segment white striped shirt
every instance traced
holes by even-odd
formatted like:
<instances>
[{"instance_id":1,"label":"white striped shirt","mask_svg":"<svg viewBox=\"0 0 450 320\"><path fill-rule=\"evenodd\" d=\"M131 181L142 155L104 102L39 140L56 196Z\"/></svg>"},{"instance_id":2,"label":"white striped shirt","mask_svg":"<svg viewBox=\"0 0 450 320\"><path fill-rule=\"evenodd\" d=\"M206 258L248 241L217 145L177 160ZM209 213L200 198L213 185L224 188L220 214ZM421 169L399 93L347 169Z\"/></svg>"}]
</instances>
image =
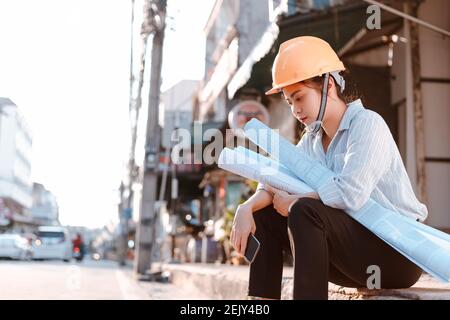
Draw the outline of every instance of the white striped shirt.
<instances>
[{"instance_id":1,"label":"white striped shirt","mask_svg":"<svg viewBox=\"0 0 450 320\"><path fill-rule=\"evenodd\" d=\"M323 203L328 206L344 210L348 209L357 211L371 198L384 207L406 216L424 221L428 214L427 207L416 198L400 154L390 131L383 118L375 112L364 108L360 99L348 104L338 130L331 142L326 153L323 148L322 139L323 129L316 133L306 133L296 146L337 174L336 178L320 187L317 191Z\"/></svg>"}]
</instances>

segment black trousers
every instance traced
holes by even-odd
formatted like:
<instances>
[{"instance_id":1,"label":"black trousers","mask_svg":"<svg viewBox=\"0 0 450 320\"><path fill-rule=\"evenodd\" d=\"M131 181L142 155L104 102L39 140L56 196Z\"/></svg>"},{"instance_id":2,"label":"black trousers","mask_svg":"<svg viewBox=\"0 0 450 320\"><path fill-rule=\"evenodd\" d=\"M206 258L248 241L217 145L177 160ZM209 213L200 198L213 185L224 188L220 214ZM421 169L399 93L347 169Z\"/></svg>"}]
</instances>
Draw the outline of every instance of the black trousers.
<instances>
[{"instance_id":1,"label":"black trousers","mask_svg":"<svg viewBox=\"0 0 450 320\"><path fill-rule=\"evenodd\" d=\"M422 270L384 242L371 232L343 211L325 205L319 200L308 198L300 198L292 207L287 218L280 215L273 207L269 206L254 213L256 228L255 236L260 241L261 246L257 256L250 267L248 296L280 299L283 264L283 250L293 255L294 261L294 299L328 299L328 281L343 286L357 288L366 287L368 280L374 273L373 269L368 269L369 265L379 267L379 282L381 288L404 288L412 286L420 277Z\"/></svg>"}]
</instances>

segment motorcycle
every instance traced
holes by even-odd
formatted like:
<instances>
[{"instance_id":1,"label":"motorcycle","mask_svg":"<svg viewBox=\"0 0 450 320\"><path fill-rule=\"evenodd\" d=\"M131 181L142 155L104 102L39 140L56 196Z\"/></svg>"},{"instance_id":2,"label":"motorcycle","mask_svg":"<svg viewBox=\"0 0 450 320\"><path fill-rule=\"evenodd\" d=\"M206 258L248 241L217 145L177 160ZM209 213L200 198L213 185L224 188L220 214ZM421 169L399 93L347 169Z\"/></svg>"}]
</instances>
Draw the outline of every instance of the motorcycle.
<instances>
[{"instance_id":1,"label":"motorcycle","mask_svg":"<svg viewBox=\"0 0 450 320\"><path fill-rule=\"evenodd\" d=\"M74 246L73 249L73 257L77 262L81 262L82 261L84 257L84 253L81 246Z\"/></svg>"}]
</instances>

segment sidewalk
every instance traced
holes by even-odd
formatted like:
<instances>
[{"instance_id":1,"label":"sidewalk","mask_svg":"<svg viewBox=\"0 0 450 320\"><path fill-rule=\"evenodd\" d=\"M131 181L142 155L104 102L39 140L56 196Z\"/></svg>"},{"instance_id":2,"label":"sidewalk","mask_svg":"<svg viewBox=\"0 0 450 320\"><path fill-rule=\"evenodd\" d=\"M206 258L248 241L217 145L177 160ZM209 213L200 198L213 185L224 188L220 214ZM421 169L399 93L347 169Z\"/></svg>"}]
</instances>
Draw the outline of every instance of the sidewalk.
<instances>
[{"instance_id":1,"label":"sidewalk","mask_svg":"<svg viewBox=\"0 0 450 320\"><path fill-rule=\"evenodd\" d=\"M249 269L248 266L215 265L213 264L165 264L162 269L169 271L171 275L171 282L177 286L195 288L204 295L208 296L212 299L235 299L237 300L246 299L248 276ZM382 299L393 300L450 300L450 284L441 283L425 273L413 287L406 289L392 289L370 290L366 289L362 290L342 287L329 283L329 299L336 300L378 300ZM282 283L282 299L292 299L293 273L293 269L285 266Z\"/></svg>"}]
</instances>

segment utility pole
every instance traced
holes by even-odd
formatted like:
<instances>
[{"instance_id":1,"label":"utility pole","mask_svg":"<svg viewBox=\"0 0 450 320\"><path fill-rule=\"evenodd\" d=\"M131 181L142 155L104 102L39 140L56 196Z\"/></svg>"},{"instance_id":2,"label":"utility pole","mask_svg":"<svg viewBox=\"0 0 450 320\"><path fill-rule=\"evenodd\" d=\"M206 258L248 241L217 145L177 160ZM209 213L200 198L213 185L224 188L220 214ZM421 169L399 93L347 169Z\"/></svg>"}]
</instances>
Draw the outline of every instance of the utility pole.
<instances>
[{"instance_id":1,"label":"utility pole","mask_svg":"<svg viewBox=\"0 0 450 320\"><path fill-rule=\"evenodd\" d=\"M139 222L137 230L136 240L135 273L143 275L151 266L152 249L155 239L155 224L157 216L156 208L158 171L160 142L160 130L158 122L159 116L159 109L162 57L166 9L166 0L148 1L145 4L147 17L144 22L151 31L153 35L152 44L150 89L149 92L148 113L145 146L145 156L143 165L144 175L143 180Z\"/></svg>"},{"instance_id":2,"label":"utility pole","mask_svg":"<svg viewBox=\"0 0 450 320\"><path fill-rule=\"evenodd\" d=\"M127 174L128 178L121 182L120 188L119 221L121 234L118 240L118 262L120 266L126 265L128 246L128 231L129 219L131 218L132 198L133 174L135 170L135 164L134 160L136 133L136 126L132 118L131 120L131 145L127 169ZM133 95L133 88L135 79L134 76L133 64L134 52L134 20L135 0L131 0L131 10L130 33L130 52L129 99L129 113L131 118L136 104Z\"/></svg>"}]
</instances>

